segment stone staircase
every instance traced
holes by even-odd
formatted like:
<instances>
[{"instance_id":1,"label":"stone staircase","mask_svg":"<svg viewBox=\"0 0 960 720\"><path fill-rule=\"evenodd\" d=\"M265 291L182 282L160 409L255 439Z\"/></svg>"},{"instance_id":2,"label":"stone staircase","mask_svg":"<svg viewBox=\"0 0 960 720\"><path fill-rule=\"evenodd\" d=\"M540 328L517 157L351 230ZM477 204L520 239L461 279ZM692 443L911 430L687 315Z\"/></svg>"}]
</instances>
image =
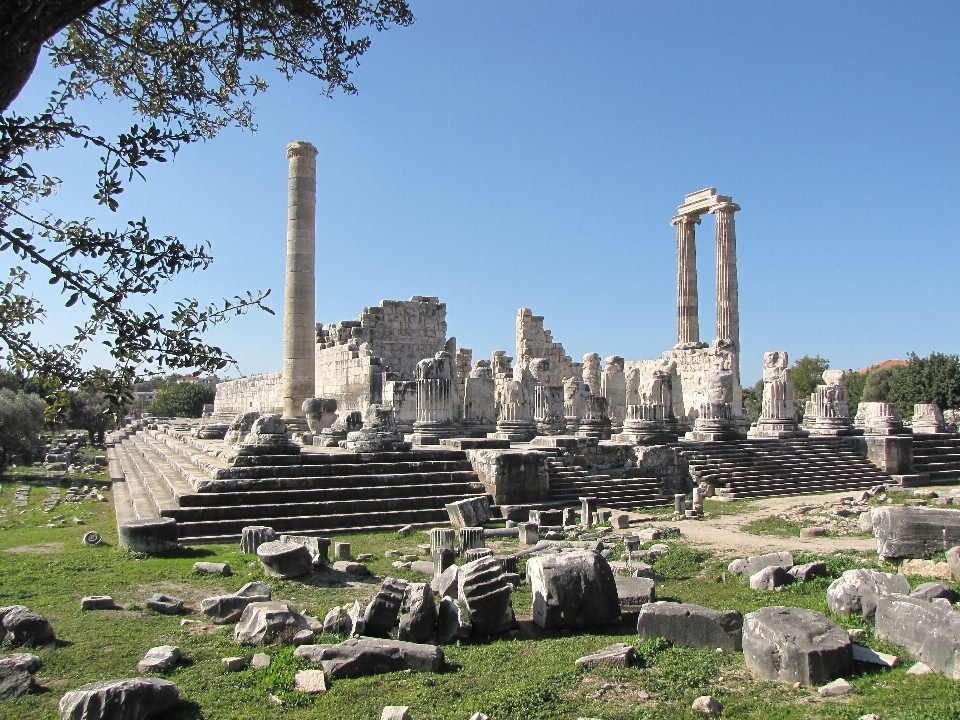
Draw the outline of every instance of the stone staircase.
<instances>
[{"instance_id":1,"label":"stone staircase","mask_svg":"<svg viewBox=\"0 0 960 720\"><path fill-rule=\"evenodd\" d=\"M548 453L548 472L550 483L550 505L581 506L579 498L587 496L597 498L599 507L623 510L633 510L668 505L672 500L662 497L661 484L654 478L614 478L608 475L592 474L585 468L575 464L570 464L560 456L557 450L550 448L536 448Z\"/></svg>"},{"instance_id":2,"label":"stone staircase","mask_svg":"<svg viewBox=\"0 0 960 720\"><path fill-rule=\"evenodd\" d=\"M916 473L928 474L930 484L957 482L960 478L960 434L951 433L933 435L915 434L913 438L913 447L914 469Z\"/></svg>"},{"instance_id":3,"label":"stone staircase","mask_svg":"<svg viewBox=\"0 0 960 720\"><path fill-rule=\"evenodd\" d=\"M394 453L357 454L343 451L305 451L298 456L242 457L232 465L215 454L224 444L198 440L185 433L163 428L143 431L120 438L108 452L118 523L136 518L175 517L182 542L229 542L239 539L243 526L267 524L279 532L318 535L349 532L392 531L407 525L426 527L449 523L444 504L485 493L463 451L436 449Z\"/></svg>"},{"instance_id":4,"label":"stone staircase","mask_svg":"<svg viewBox=\"0 0 960 720\"><path fill-rule=\"evenodd\" d=\"M727 488L734 498L748 498L821 493L864 489L891 482L890 476L882 472L841 438L804 438L787 440L754 439L726 442L702 443L682 443L681 455L688 461L690 473L696 483L706 482L718 488Z\"/></svg>"}]
</instances>

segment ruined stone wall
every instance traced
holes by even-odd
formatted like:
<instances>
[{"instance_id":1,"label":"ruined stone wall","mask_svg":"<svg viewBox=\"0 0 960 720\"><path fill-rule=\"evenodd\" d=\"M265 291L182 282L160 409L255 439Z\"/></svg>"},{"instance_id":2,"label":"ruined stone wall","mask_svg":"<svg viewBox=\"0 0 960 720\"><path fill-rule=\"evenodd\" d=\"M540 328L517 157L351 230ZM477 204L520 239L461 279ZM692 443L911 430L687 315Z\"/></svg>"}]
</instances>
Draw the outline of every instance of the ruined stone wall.
<instances>
[{"instance_id":1,"label":"ruined stone wall","mask_svg":"<svg viewBox=\"0 0 960 720\"><path fill-rule=\"evenodd\" d=\"M543 358L549 361L547 376L541 384L562 386L564 380L575 376L571 358L566 353L561 343L554 342L551 332L544 329L544 316L533 316L531 309L521 308L518 312L516 323L516 358L518 364L537 358Z\"/></svg>"},{"instance_id":2,"label":"ruined stone wall","mask_svg":"<svg viewBox=\"0 0 960 720\"><path fill-rule=\"evenodd\" d=\"M270 413L282 413L283 408L282 393L282 373L278 372L246 377L217 384L214 402L214 414L235 414L243 412L257 411L263 414Z\"/></svg>"},{"instance_id":3,"label":"ruined stone wall","mask_svg":"<svg viewBox=\"0 0 960 720\"><path fill-rule=\"evenodd\" d=\"M317 397L334 398L338 401L338 413L342 416L345 412L366 410L368 405L381 402L383 390L383 379L381 359L373 355L366 344L358 348L355 343L322 348L318 345L316 360L316 389Z\"/></svg>"}]
</instances>

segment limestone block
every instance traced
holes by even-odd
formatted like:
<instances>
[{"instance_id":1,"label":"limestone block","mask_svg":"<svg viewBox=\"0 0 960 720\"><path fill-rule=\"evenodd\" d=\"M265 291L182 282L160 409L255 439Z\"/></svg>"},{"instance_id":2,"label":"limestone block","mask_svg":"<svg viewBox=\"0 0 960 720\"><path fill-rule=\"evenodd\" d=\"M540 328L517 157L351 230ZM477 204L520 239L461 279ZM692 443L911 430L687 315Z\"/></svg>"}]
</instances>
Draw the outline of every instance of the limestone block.
<instances>
[{"instance_id":1,"label":"limestone block","mask_svg":"<svg viewBox=\"0 0 960 720\"><path fill-rule=\"evenodd\" d=\"M585 550L574 550L569 552L551 553L535 556L527 562L526 573L533 597L533 620L540 627L546 629L580 629L606 626L618 621L620 614L620 605L615 578L607 561L597 553Z\"/></svg>"},{"instance_id":2,"label":"limestone block","mask_svg":"<svg viewBox=\"0 0 960 720\"><path fill-rule=\"evenodd\" d=\"M488 496L484 495L458 501L445 505L450 521L454 528L473 527L479 527L490 520L490 502Z\"/></svg>"},{"instance_id":3,"label":"limestone block","mask_svg":"<svg viewBox=\"0 0 960 720\"><path fill-rule=\"evenodd\" d=\"M951 510L935 508L900 506L874 508L871 517L874 533L877 539L878 553L883 558L922 558L929 554L943 551L955 545L960 545L960 510Z\"/></svg>"},{"instance_id":4,"label":"limestone block","mask_svg":"<svg viewBox=\"0 0 960 720\"><path fill-rule=\"evenodd\" d=\"M520 504L545 501L549 490L549 479L547 471L547 454L541 451L513 450L468 450L467 455L481 482L495 504Z\"/></svg>"},{"instance_id":5,"label":"limestone block","mask_svg":"<svg viewBox=\"0 0 960 720\"><path fill-rule=\"evenodd\" d=\"M697 605L666 602L653 602L642 607L638 620L638 634L641 642L657 637L662 637L677 645L706 650L715 650L719 648L729 653L742 651L742 640L743 616L737 611L718 611Z\"/></svg>"}]
</instances>

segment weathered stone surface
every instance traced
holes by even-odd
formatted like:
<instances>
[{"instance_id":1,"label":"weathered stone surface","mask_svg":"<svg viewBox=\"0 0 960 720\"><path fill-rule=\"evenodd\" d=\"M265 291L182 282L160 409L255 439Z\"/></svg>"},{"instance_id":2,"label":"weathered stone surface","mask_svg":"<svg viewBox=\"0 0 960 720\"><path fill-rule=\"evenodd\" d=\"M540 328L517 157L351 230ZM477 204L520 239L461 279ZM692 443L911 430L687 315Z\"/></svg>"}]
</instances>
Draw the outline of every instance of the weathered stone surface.
<instances>
[{"instance_id":1,"label":"weathered stone surface","mask_svg":"<svg viewBox=\"0 0 960 720\"><path fill-rule=\"evenodd\" d=\"M768 566L750 576L749 584L752 590L767 590L772 591L779 587L785 586L792 580L792 576L782 566Z\"/></svg>"},{"instance_id":2,"label":"weathered stone surface","mask_svg":"<svg viewBox=\"0 0 960 720\"><path fill-rule=\"evenodd\" d=\"M816 577L825 577L827 573L826 563L822 561L817 561L812 563L791 567L788 572L793 579L800 582L807 582Z\"/></svg>"},{"instance_id":3,"label":"weathered stone surface","mask_svg":"<svg viewBox=\"0 0 960 720\"><path fill-rule=\"evenodd\" d=\"M312 647L321 649L311 654L301 653L315 663L321 664L328 679L351 678L407 670L418 672L437 672L443 667L444 653L439 647L385 639L353 638L336 645ZM297 651L304 650L311 646L303 646Z\"/></svg>"},{"instance_id":4,"label":"weathered stone surface","mask_svg":"<svg viewBox=\"0 0 960 720\"><path fill-rule=\"evenodd\" d=\"M255 554L260 545L277 540L277 536L273 528L268 526L249 526L242 528L241 533L240 549L242 553L249 554Z\"/></svg>"},{"instance_id":5,"label":"weathered stone surface","mask_svg":"<svg viewBox=\"0 0 960 720\"><path fill-rule=\"evenodd\" d=\"M259 646L279 642L291 644L296 634L302 630L309 630L306 620L299 614L290 610L286 604L281 602L261 602L248 604L234 630L234 640L241 645Z\"/></svg>"},{"instance_id":6,"label":"weathered stone surface","mask_svg":"<svg viewBox=\"0 0 960 720\"><path fill-rule=\"evenodd\" d=\"M655 593L654 580L644 577L627 577L615 576L616 588L619 599L620 609L630 608L634 609L656 600Z\"/></svg>"},{"instance_id":7,"label":"weathered stone surface","mask_svg":"<svg viewBox=\"0 0 960 720\"><path fill-rule=\"evenodd\" d=\"M228 576L232 575L232 570L229 563L196 562L193 567L194 571L203 574L213 574L223 576Z\"/></svg>"},{"instance_id":8,"label":"weathered stone surface","mask_svg":"<svg viewBox=\"0 0 960 720\"><path fill-rule=\"evenodd\" d=\"M854 691L854 687L849 682L842 678L839 678L818 688L818 694L821 696L836 696L849 694Z\"/></svg>"},{"instance_id":9,"label":"weathered stone surface","mask_svg":"<svg viewBox=\"0 0 960 720\"><path fill-rule=\"evenodd\" d=\"M798 682L808 686L820 685L849 673L852 665L852 649L849 634L822 614L811 610L775 606L763 608L745 617L743 628L743 652L746 666L756 675L764 679L793 683Z\"/></svg>"},{"instance_id":10,"label":"weathered stone surface","mask_svg":"<svg viewBox=\"0 0 960 720\"><path fill-rule=\"evenodd\" d=\"M484 495L459 501L445 505L451 523L454 528L471 527L479 527L490 520L490 505L488 496Z\"/></svg>"},{"instance_id":11,"label":"weathered stone surface","mask_svg":"<svg viewBox=\"0 0 960 720\"><path fill-rule=\"evenodd\" d=\"M418 643L431 643L435 641L437 621L437 610L432 589L426 583L408 583L404 596L399 623L398 638L403 641Z\"/></svg>"},{"instance_id":12,"label":"weathered stone surface","mask_svg":"<svg viewBox=\"0 0 960 720\"><path fill-rule=\"evenodd\" d=\"M449 597L443 597L439 603L438 614L438 643L443 644L449 644L455 642L459 639L468 639L472 632L472 626L468 619L466 612L457 601Z\"/></svg>"},{"instance_id":13,"label":"weathered stone surface","mask_svg":"<svg viewBox=\"0 0 960 720\"><path fill-rule=\"evenodd\" d=\"M587 550L573 550L564 552L550 552L535 556L527 562L526 575L533 597L533 620L540 627L546 629L581 629L593 627L605 627L618 621L620 616L620 603L617 592L617 584L608 562L598 553Z\"/></svg>"},{"instance_id":14,"label":"weathered stone surface","mask_svg":"<svg viewBox=\"0 0 960 720\"><path fill-rule=\"evenodd\" d=\"M271 664L271 657L263 653L255 653L252 657L250 663L251 668L256 670L259 669L267 669Z\"/></svg>"},{"instance_id":15,"label":"weathered stone surface","mask_svg":"<svg viewBox=\"0 0 960 720\"><path fill-rule=\"evenodd\" d=\"M938 598L943 598L953 603L954 594L951 588L943 583L935 582L921 583L909 593L910 596L928 601Z\"/></svg>"},{"instance_id":16,"label":"weathered stone surface","mask_svg":"<svg viewBox=\"0 0 960 720\"><path fill-rule=\"evenodd\" d=\"M249 667L251 660L250 656L245 656L243 657L229 657L221 659L221 664L226 672L239 672Z\"/></svg>"},{"instance_id":17,"label":"weathered stone surface","mask_svg":"<svg viewBox=\"0 0 960 720\"><path fill-rule=\"evenodd\" d=\"M365 628L364 612L359 603L356 599L354 604L347 609L343 624L343 634L349 637L356 637L364 634Z\"/></svg>"},{"instance_id":18,"label":"weathered stone surface","mask_svg":"<svg viewBox=\"0 0 960 720\"><path fill-rule=\"evenodd\" d=\"M935 671L923 662L917 662L906 671L906 674L911 675L926 675L931 674Z\"/></svg>"},{"instance_id":19,"label":"weathered stone surface","mask_svg":"<svg viewBox=\"0 0 960 720\"><path fill-rule=\"evenodd\" d=\"M855 569L844 572L842 576L830 584L827 593L827 604L831 611L841 615L856 613L867 619L872 618L876 610L878 598L893 593L909 594L910 588L909 583L903 575L890 574L866 569Z\"/></svg>"},{"instance_id":20,"label":"weathered stone surface","mask_svg":"<svg viewBox=\"0 0 960 720\"><path fill-rule=\"evenodd\" d=\"M14 653L0 656L0 664L8 665L32 674L37 672L41 666L41 659L36 655L29 653Z\"/></svg>"},{"instance_id":21,"label":"weathered stone surface","mask_svg":"<svg viewBox=\"0 0 960 720\"><path fill-rule=\"evenodd\" d=\"M633 566L633 577L650 579L656 582L664 582L664 577L649 565L645 563L638 563Z\"/></svg>"},{"instance_id":22,"label":"weathered stone surface","mask_svg":"<svg viewBox=\"0 0 960 720\"><path fill-rule=\"evenodd\" d=\"M387 706L382 709L381 720L412 720L411 717L408 706Z\"/></svg>"},{"instance_id":23,"label":"weathered stone surface","mask_svg":"<svg viewBox=\"0 0 960 720\"><path fill-rule=\"evenodd\" d=\"M232 595L219 596L203 599L200 604L200 611L206 615L216 624L226 624L236 622L240 619L246 607L250 604L270 601L272 590L270 585L260 582L252 582L245 585Z\"/></svg>"},{"instance_id":24,"label":"weathered stone surface","mask_svg":"<svg viewBox=\"0 0 960 720\"><path fill-rule=\"evenodd\" d=\"M89 596L81 598L81 610L91 610L116 609L112 596Z\"/></svg>"},{"instance_id":25,"label":"weathered stone surface","mask_svg":"<svg viewBox=\"0 0 960 720\"><path fill-rule=\"evenodd\" d=\"M388 638L392 630L396 627L400 610L408 584L406 581L389 577L384 579L376 595L367 606L364 614L365 634L374 637Z\"/></svg>"},{"instance_id":26,"label":"weathered stone surface","mask_svg":"<svg viewBox=\"0 0 960 720\"><path fill-rule=\"evenodd\" d=\"M586 669L605 666L612 667L626 668L630 666L634 652L634 646L624 643L618 643L601 649L594 653L577 659L575 664Z\"/></svg>"},{"instance_id":27,"label":"weathered stone surface","mask_svg":"<svg viewBox=\"0 0 960 720\"><path fill-rule=\"evenodd\" d=\"M898 661L898 657L884 653L880 653L861 645L853 644L852 649L853 660L856 662L861 662L873 664L891 668L896 666Z\"/></svg>"},{"instance_id":28,"label":"weathered stone surface","mask_svg":"<svg viewBox=\"0 0 960 720\"><path fill-rule=\"evenodd\" d=\"M952 579L952 571L947 562L935 562L931 560L919 559L911 559L903 561L899 568L899 573L906 576L921 577L951 581Z\"/></svg>"},{"instance_id":29,"label":"weathered stone surface","mask_svg":"<svg viewBox=\"0 0 960 720\"><path fill-rule=\"evenodd\" d=\"M60 720L146 720L167 711L179 701L179 690L173 682L157 678L134 678L100 681L84 685L65 694L59 702Z\"/></svg>"},{"instance_id":30,"label":"weathered stone surface","mask_svg":"<svg viewBox=\"0 0 960 720\"><path fill-rule=\"evenodd\" d=\"M455 565L450 565L441 574L434 577L431 583L432 590L440 597L448 596L452 598L456 599L458 595L458 579L459 567Z\"/></svg>"},{"instance_id":31,"label":"weathered stone surface","mask_svg":"<svg viewBox=\"0 0 960 720\"><path fill-rule=\"evenodd\" d=\"M160 554L178 547L178 531L176 519L165 517L163 518L141 519L124 522L118 526L118 545L124 549L147 554Z\"/></svg>"},{"instance_id":32,"label":"weathered stone surface","mask_svg":"<svg viewBox=\"0 0 960 720\"><path fill-rule=\"evenodd\" d=\"M946 560L953 576L953 581L960 581L960 546L954 546L946 551Z\"/></svg>"},{"instance_id":33,"label":"weathered stone surface","mask_svg":"<svg viewBox=\"0 0 960 720\"><path fill-rule=\"evenodd\" d=\"M33 689L34 683L31 671L24 665L5 657L0 659L0 701L22 696L28 693ZM39 667L39 658L36 666Z\"/></svg>"},{"instance_id":34,"label":"weathered stone surface","mask_svg":"<svg viewBox=\"0 0 960 720\"><path fill-rule=\"evenodd\" d=\"M100 544L102 540L100 534L94 531L89 531L84 534L81 541L83 545L96 546Z\"/></svg>"},{"instance_id":35,"label":"weathered stone surface","mask_svg":"<svg viewBox=\"0 0 960 720\"><path fill-rule=\"evenodd\" d=\"M275 541L260 545L257 550L257 555L262 564L265 574L272 577L285 578L299 577L312 571L313 567L312 557L308 549L303 545L287 542Z\"/></svg>"},{"instance_id":36,"label":"weathered stone surface","mask_svg":"<svg viewBox=\"0 0 960 720\"><path fill-rule=\"evenodd\" d=\"M329 564L329 550L331 543L329 538L316 537L310 536L287 534L283 534L279 536L279 541L305 546L310 553L314 566L325 566ZM358 560L363 560L363 558L358 558Z\"/></svg>"},{"instance_id":37,"label":"weathered stone surface","mask_svg":"<svg viewBox=\"0 0 960 720\"><path fill-rule=\"evenodd\" d=\"M313 644L315 640L315 632L311 629L305 629L297 632L292 639L291 644L295 646Z\"/></svg>"},{"instance_id":38,"label":"weathered stone surface","mask_svg":"<svg viewBox=\"0 0 960 720\"><path fill-rule=\"evenodd\" d=\"M462 608L466 610L468 621L473 625L473 634L481 636L488 635L496 631L506 612L506 608L510 606L513 587L504 577L500 564L493 557L484 557L460 566L458 573L458 597Z\"/></svg>"},{"instance_id":39,"label":"weathered stone surface","mask_svg":"<svg viewBox=\"0 0 960 720\"><path fill-rule=\"evenodd\" d=\"M794 563L792 554L788 552L778 552L742 559L738 559L731 562L728 567L729 572L740 575L751 576L763 569L767 567L778 566L788 570L793 567Z\"/></svg>"},{"instance_id":40,"label":"weathered stone surface","mask_svg":"<svg viewBox=\"0 0 960 720\"><path fill-rule=\"evenodd\" d=\"M148 609L161 614L174 615L182 613L184 608L183 600L174 597L159 593L155 593L148 598L145 604Z\"/></svg>"},{"instance_id":41,"label":"weathered stone surface","mask_svg":"<svg viewBox=\"0 0 960 720\"><path fill-rule=\"evenodd\" d=\"M172 669L180 659L181 653L179 647L168 645L164 645L149 649L138 665L138 670L143 673L149 673L166 672Z\"/></svg>"},{"instance_id":42,"label":"weathered stone surface","mask_svg":"<svg viewBox=\"0 0 960 720\"><path fill-rule=\"evenodd\" d=\"M943 551L960 543L960 510L905 506L892 506L873 509L871 516L873 531L877 539L878 554L884 558L922 558L939 551Z\"/></svg>"},{"instance_id":43,"label":"weathered stone surface","mask_svg":"<svg viewBox=\"0 0 960 720\"><path fill-rule=\"evenodd\" d=\"M296 672L294 679L294 687L297 691L309 694L315 694L327 691L325 673L319 670L300 670Z\"/></svg>"},{"instance_id":44,"label":"weathered stone surface","mask_svg":"<svg viewBox=\"0 0 960 720\"><path fill-rule=\"evenodd\" d=\"M369 568L362 563L349 561L340 560L333 563L332 568L337 571L352 575L361 576L365 576L370 574Z\"/></svg>"},{"instance_id":45,"label":"weathered stone surface","mask_svg":"<svg viewBox=\"0 0 960 720\"><path fill-rule=\"evenodd\" d=\"M329 610L323 619L323 633L339 634L342 630L342 621L341 606L336 606Z\"/></svg>"},{"instance_id":46,"label":"weathered stone surface","mask_svg":"<svg viewBox=\"0 0 960 720\"><path fill-rule=\"evenodd\" d=\"M663 637L676 645L708 650L721 649L725 652L738 652L742 649L741 640L743 617L738 611L718 611L697 605L666 602L655 602L646 605L641 609L638 620L638 635L641 642L658 637Z\"/></svg>"},{"instance_id":47,"label":"weathered stone surface","mask_svg":"<svg viewBox=\"0 0 960 720\"><path fill-rule=\"evenodd\" d=\"M715 698L711 696L702 696L695 699L691 707L692 714L696 716L709 717L715 717L720 715L723 709L723 705Z\"/></svg>"},{"instance_id":48,"label":"weathered stone surface","mask_svg":"<svg viewBox=\"0 0 960 720\"><path fill-rule=\"evenodd\" d=\"M12 646L29 645L36 646L48 644L55 641L55 633L50 623L42 616L21 605L0 607L0 642L9 642Z\"/></svg>"},{"instance_id":49,"label":"weathered stone surface","mask_svg":"<svg viewBox=\"0 0 960 720\"><path fill-rule=\"evenodd\" d=\"M960 612L953 610L949 604L941 600L931 602L904 595L892 594L878 599L876 613L876 633L878 637L902 646L909 652L935 671L960 681Z\"/></svg>"}]
</instances>

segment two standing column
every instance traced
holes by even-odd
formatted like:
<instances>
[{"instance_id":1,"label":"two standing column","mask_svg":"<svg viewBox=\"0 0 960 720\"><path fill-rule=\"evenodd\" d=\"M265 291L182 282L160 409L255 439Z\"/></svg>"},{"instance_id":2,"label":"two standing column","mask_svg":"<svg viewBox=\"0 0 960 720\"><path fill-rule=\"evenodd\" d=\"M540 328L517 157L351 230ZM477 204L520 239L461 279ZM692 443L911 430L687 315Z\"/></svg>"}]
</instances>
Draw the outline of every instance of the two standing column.
<instances>
[{"instance_id":1,"label":"two standing column","mask_svg":"<svg viewBox=\"0 0 960 720\"><path fill-rule=\"evenodd\" d=\"M674 218L671 222L677 229L678 297L678 344L699 342L698 295L696 257L695 226L701 221L697 215L681 215Z\"/></svg>"}]
</instances>

